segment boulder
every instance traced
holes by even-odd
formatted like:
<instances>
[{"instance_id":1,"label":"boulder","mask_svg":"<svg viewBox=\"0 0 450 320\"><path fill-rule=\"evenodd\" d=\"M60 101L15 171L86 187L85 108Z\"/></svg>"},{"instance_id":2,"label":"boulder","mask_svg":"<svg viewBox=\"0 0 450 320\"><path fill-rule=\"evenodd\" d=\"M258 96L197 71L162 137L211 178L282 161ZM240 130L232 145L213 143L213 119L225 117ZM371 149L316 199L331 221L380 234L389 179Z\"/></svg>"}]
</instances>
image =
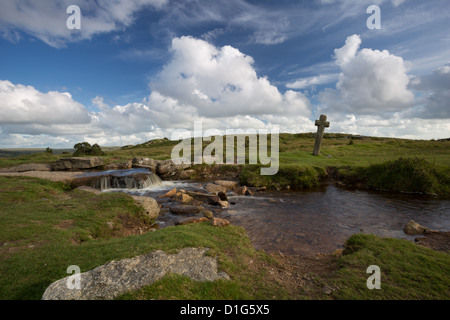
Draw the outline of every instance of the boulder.
<instances>
[{"instance_id":1,"label":"boulder","mask_svg":"<svg viewBox=\"0 0 450 320\"><path fill-rule=\"evenodd\" d=\"M99 157L70 157L66 158L62 158L50 164L53 171L66 170L70 170L75 171L79 170L94 169L103 166L104 164L103 160Z\"/></svg>"},{"instance_id":2,"label":"boulder","mask_svg":"<svg viewBox=\"0 0 450 320\"><path fill-rule=\"evenodd\" d=\"M193 198L189 195L185 193L179 192L173 197L178 201L182 203L189 203L193 201Z\"/></svg>"},{"instance_id":3,"label":"boulder","mask_svg":"<svg viewBox=\"0 0 450 320\"><path fill-rule=\"evenodd\" d=\"M199 223L208 221L210 220L206 217L202 217L198 218L197 217L194 217L190 218L177 222L176 225L183 225Z\"/></svg>"},{"instance_id":4,"label":"boulder","mask_svg":"<svg viewBox=\"0 0 450 320\"><path fill-rule=\"evenodd\" d=\"M148 254L118 261L113 261L89 271L75 275L69 276L52 283L45 291L41 300L110 300L127 292L137 290L143 286L147 286L161 279L167 274L180 274L188 277L196 281L202 281L229 280L229 276L226 273L218 272L218 265L216 259L205 255L208 249L204 248L184 248L177 253L169 255L160 250L152 252ZM74 285L79 284L78 288Z\"/></svg>"},{"instance_id":5,"label":"boulder","mask_svg":"<svg viewBox=\"0 0 450 320\"><path fill-rule=\"evenodd\" d=\"M177 189L175 188L171 190L164 194L158 197L161 198L170 198L176 195L177 191Z\"/></svg>"},{"instance_id":6,"label":"boulder","mask_svg":"<svg viewBox=\"0 0 450 320\"><path fill-rule=\"evenodd\" d=\"M22 164L17 166L6 168L4 168L0 169L0 172L18 172L37 171L51 171L51 165L49 164L37 164L31 163L29 164Z\"/></svg>"},{"instance_id":7,"label":"boulder","mask_svg":"<svg viewBox=\"0 0 450 320\"><path fill-rule=\"evenodd\" d=\"M228 208L229 206L229 205L228 201L224 201L220 200L219 202L218 200L218 204L219 204L221 208Z\"/></svg>"},{"instance_id":8,"label":"boulder","mask_svg":"<svg viewBox=\"0 0 450 320\"><path fill-rule=\"evenodd\" d=\"M187 195L188 194L195 199L204 202L208 202L206 203L217 205L220 200L220 199L217 195L213 194L208 194L197 192L187 191Z\"/></svg>"},{"instance_id":9,"label":"boulder","mask_svg":"<svg viewBox=\"0 0 450 320\"><path fill-rule=\"evenodd\" d=\"M223 227L231 223L228 220L219 218L214 218L214 216L211 220L211 224L214 226Z\"/></svg>"},{"instance_id":10,"label":"boulder","mask_svg":"<svg viewBox=\"0 0 450 320\"><path fill-rule=\"evenodd\" d=\"M203 213L204 217L209 218L207 219L212 219L213 217L213 213L209 210L204 210Z\"/></svg>"},{"instance_id":11,"label":"boulder","mask_svg":"<svg viewBox=\"0 0 450 320\"><path fill-rule=\"evenodd\" d=\"M211 183L207 183L205 187L205 188L208 192L218 194L216 193L222 192L226 192L227 190L227 188L223 186L217 184Z\"/></svg>"},{"instance_id":12,"label":"boulder","mask_svg":"<svg viewBox=\"0 0 450 320\"><path fill-rule=\"evenodd\" d=\"M149 169L153 172L156 172L156 169L158 164L155 160L148 158L138 157L140 158L133 158L132 161L132 167L137 168L145 168Z\"/></svg>"},{"instance_id":13,"label":"boulder","mask_svg":"<svg viewBox=\"0 0 450 320\"><path fill-rule=\"evenodd\" d=\"M222 191L217 194L220 199L220 200L224 201L228 201L228 198L225 192Z\"/></svg>"},{"instance_id":14,"label":"boulder","mask_svg":"<svg viewBox=\"0 0 450 320\"><path fill-rule=\"evenodd\" d=\"M132 196L132 197L137 203L139 205L143 207L146 213L149 218L153 219L157 218L160 212L160 207L156 200L150 197L142 196Z\"/></svg>"},{"instance_id":15,"label":"boulder","mask_svg":"<svg viewBox=\"0 0 450 320\"><path fill-rule=\"evenodd\" d=\"M239 182L234 181L222 180L218 180L214 182L217 186L218 185L222 186L228 189L234 189L238 187L239 186Z\"/></svg>"},{"instance_id":16,"label":"boulder","mask_svg":"<svg viewBox=\"0 0 450 320\"><path fill-rule=\"evenodd\" d=\"M182 171L190 167L192 165L183 163L181 164L177 164L173 163L173 161L169 159L170 160L167 160L157 161L156 173L161 176L164 177L169 177L175 175L178 171Z\"/></svg>"},{"instance_id":17,"label":"boulder","mask_svg":"<svg viewBox=\"0 0 450 320\"><path fill-rule=\"evenodd\" d=\"M112 163L105 166L105 170L121 170L128 169L132 168L132 163L131 161L127 161L127 162L116 163Z\"/></svg>"},{"instance_id":18,"label":"boulder","mask_svg":"<svg viewBox=\"0 0 450 320\"><path fill-rule=\"evenodd\" d=\"M404 232L409 235L424 235L422 234L437 232L426 227L422 226L416 222L412 220L410 220L404 228Z\"/></svg>"},{"instance_id":19,"label":"boulder","mask_svg":"<svg viewBox=\"0 0 450 320\"><path fill-rule=\"evenodd\" d=\"M242 186L242 187L237 188L236 193L239 195L252 195L252 193L246 186Z\"/></svg>"},{"instance_id":20,"label":"boulder","mask_svg":"<svg viewBox=\"0 0 450 320\"><path fill-rule=\"evenodd\" d=\"M168 178L172 177L176 175L178 179L185 177L185 178L189 178L195 171L183 172L192 165L188 164L175 164L171 159L165 160L156 160L149 158L137 157L132 160L132 164L133 168L148 168L153 172L164 178Z\"/></svg>"}]
</instances>

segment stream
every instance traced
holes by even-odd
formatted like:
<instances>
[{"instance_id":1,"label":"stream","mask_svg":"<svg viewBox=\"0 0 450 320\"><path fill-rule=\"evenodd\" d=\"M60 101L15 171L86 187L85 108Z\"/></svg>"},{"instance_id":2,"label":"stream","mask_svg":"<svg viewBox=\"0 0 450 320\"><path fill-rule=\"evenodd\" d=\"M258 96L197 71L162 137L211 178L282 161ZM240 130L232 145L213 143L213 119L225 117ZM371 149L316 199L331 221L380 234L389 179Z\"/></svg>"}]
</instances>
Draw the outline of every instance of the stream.
<instances>
[{"instance_id":1,"label":"stream","mask_svg":"<svg viewBox=\"0 0 450 320\"><path fill-rule=\"evenodd\" d=\"M450 231L450 200L444 200L419 195L397 194L386 194L357 190L352 190L331 184L317 189L306 191L272 191L256 192L251 196L229 196L230 207L222 210L216 209L215 216L229 220L232 224L244 227L251 241L256 249L292 255L312 255L319 252L330 253L342 248L346 239L356 233L369 233L384 237L412 240L418 236L410 236L403 233L403 228L410 219L430 228L441 231ZM178 181L174 182L165 181L158 185L143 189L111 189L104 192L124 192L134 195L152 196L165 206L170 206L170 200L157 197L174 188L196 191L203 190L203 183ZM168 212L162 214L158 220L160 229L175 224L177 217Z\"/></svg>"}]
</instances>

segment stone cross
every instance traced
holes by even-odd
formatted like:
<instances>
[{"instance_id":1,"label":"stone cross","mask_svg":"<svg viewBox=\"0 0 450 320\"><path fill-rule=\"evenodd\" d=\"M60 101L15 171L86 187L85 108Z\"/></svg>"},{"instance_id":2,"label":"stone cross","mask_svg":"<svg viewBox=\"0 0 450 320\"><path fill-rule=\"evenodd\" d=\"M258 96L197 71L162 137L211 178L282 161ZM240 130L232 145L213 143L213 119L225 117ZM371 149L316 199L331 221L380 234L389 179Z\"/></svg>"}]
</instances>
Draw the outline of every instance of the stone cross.
<instances>
[{"instance_id":1,"label":"stone cross","mask_svg":"<svg viewBox=\"0 0 450 320\"><path fill-rule=\"evenodd\" d=\"M325 128L330 126L330 124L327 120L327 119L326 115L321 115L319 119L315 121L315 126L319 127L318 128L314 147L313 154L315 156L319 155L320 150L323 137L324 131Z\"/></svg>"}]
</instances>

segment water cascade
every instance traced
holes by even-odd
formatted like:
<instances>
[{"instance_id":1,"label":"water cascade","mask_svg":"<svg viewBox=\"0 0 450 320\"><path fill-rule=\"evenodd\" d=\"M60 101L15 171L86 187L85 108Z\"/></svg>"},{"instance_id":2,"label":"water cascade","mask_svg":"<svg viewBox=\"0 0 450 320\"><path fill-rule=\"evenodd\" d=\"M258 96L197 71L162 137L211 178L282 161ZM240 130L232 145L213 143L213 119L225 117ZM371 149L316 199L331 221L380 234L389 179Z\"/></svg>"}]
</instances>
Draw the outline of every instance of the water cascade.
<instances>
[{"instance_id":1,"label":"water cascade","mask_svg":"<svg viewBox=\"0 0 450 320\"><path fill-rule=\"evenodd\" d=\"M154 173L145 169L127 169L125 170L115 170L100 172L89 172L82 175L77 178L79 184L90 186L94 188L102 190L113 189L142 189L161 184L162 181L160 177Z\"/></svg>"}]
</instances>

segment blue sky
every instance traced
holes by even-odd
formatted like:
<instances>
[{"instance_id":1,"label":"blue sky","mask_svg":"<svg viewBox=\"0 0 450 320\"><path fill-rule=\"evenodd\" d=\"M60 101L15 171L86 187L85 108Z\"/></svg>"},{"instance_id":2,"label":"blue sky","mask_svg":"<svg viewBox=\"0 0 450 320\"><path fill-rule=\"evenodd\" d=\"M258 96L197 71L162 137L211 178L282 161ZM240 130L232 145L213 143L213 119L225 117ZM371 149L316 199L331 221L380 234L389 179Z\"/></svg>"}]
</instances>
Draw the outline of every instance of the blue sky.
<instances>
[{"instance_id":1,"label":"blue sky","mask_svg":"<svg viewBox=\"0 0 450 320\"><path fill-rule=\"evenodd\" d=\"M282 132L315 132L314 121L321 113L326 113L331 123L329 131L368 135L423 139L450 137L450 7L447 1L384 0L356 1L345 0L283 1L230 0L226 1L121 0L111 1L101 0L17 1L1 0L0 20L0 147L71 147L82 140L111 146L141 143L153 138L168 137L176 130L193 128L195 120L202 120L204 128L223 130L228 129L264 129L278 128ZM70 15L65 12L69 5L79 5L81 12L81 30L69 30L65 24ZM365 22L372 15L365 11L372 4L380 7L381 30L369 30Z\"/></svg>"}]
</instances>

